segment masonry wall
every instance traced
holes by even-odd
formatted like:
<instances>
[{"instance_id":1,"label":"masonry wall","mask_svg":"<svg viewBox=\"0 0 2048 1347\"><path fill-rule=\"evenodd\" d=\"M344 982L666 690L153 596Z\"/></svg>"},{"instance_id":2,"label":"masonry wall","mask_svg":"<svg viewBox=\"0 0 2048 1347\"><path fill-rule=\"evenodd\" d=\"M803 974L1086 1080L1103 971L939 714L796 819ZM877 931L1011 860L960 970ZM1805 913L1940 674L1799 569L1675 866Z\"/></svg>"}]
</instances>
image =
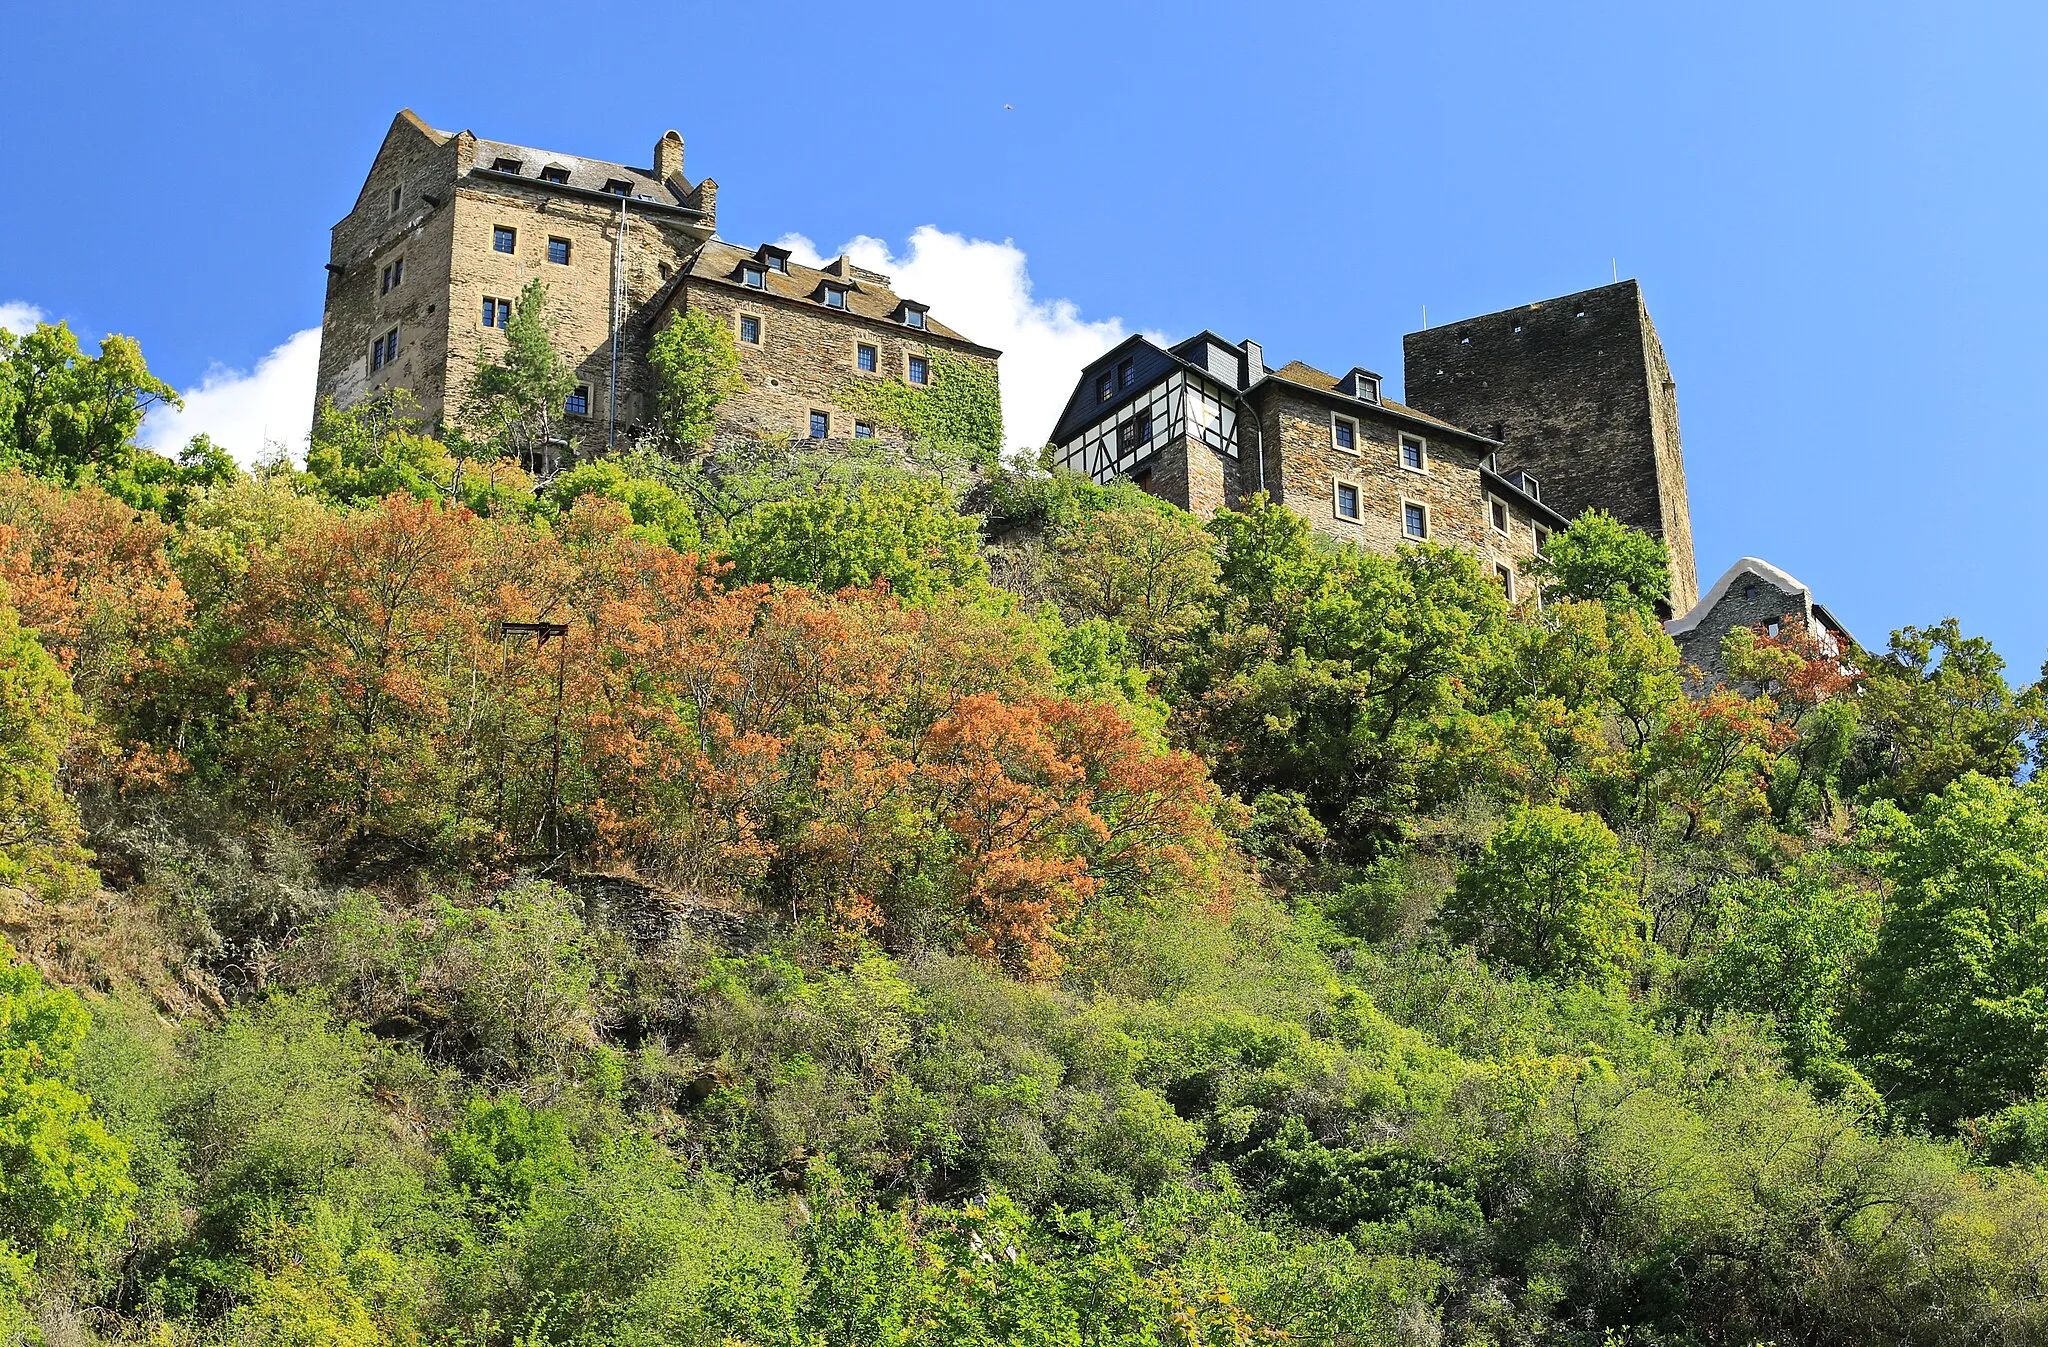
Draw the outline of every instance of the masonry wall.
<instances>
[{"instance_id":1,"label":"masonry wall","mask_svg":"<svg viewBox=\"0 0 2048 1347\"><path fill-rule=\"evenodd\" d=\"M808 437L811 411L826 412L832 438L852 438L856 417L838 403L838 393L847 385L875 381L907 382L909 356L943 353L994 372L995 356L973 345L803 301L794 301L737 285L692 278L681 284L681 304L706 314L732 332L739 349L745 389L722 404L719 414L721 432L738 435ZM758 346L738 341L742 315L760 318L762 336ZM870 373L857 368L857 347L863 343L877 347L877 371Z\"/></svg>"},{"instance_id":2,"label":"masonry wall","mask_svg":"<svg viewBox=\"0 0 2048 1347\"><path fill-rule=\"evenodd\" d=\"M1741 574L1692 630L1675 637L1684 663L1699 668L1698 686L1709 689L1728 680L1720 655L1720 646L1730 631L1795 621L1814 626L1809 594L1805 591L1787 592L1753 571Z\"/></svg>"},{"instance_id":3,"label":"masonry wall","mask_svg":"<svg viewBox=\"0 0 2048 1347\"><path fill-rule=\"evenodd\" d=\"M1239 461L1220 453L1197 438L1181 435L1167 438L1133 475L1133 480L1146 491L1208 520L1219 510L1240 506Z\"/></svg>"},{"instance_id":4,"label":"masonry wall","mask_svg":"<svg viewBox=\"0 0 2048 1347\"><path fill-rule=\"evenodd\" d=\"M439 143L401 118L389 134L353 210L332 231L329 269L318 370L318 393L344 406L390 386L406 386L434 409L441 401L441 356L446 341L446 293L451 261L451 189L460 153L456 142ZM373 373L370 368L371 345L395 325L400 329L399 360ZM380 288L383 267L403 258L404 281L387 293ZM399 210L390 210L392 188L402 191Z\"/></svg>"},{"instance_id":5,"label":"masonry wall","mask_svg":"<svg viewBox=\"0 0 2048 1347\"><path fill-rule=\"evenodd\" d=\"M1639 528L1663 538L1672 555L1673 612L1683 613L1696 601L1698 590L1679 438L1675 387L1636 283L1630 281L1406 335L1404 399L1410 406L1503 442L1502 467L1530 471L1540 479L1544 503L1571 517L1596 506Z\"/></svg>"},{"instance_id":6,"label":"masonry wall","mask_svg":"<svg viewBox=\"0 0 2048 1347\"><path fill-rule=\"evenodd\" d=\"M558 347L575 368L578 382L589 389L588 416L567 423L579 453L599 451L605 447L611 374L611 296L613 248L621 220L616 205L543 192L489 179L469 179L455 194L445 390L445 414L454 416L476 368L502 350L503 331L482 325L483 298L517 299L526 282L538 278L546 288ZM651 406L646 350L653 302L696 245L696 234L654 212L632 213L629 206L626 228L627 313L622 323L617 417L621 434L646 417ZM515 229L515 250L510 256L493 250L494 230L501 226ZM568 264L548 261L548 243L555 237L570 243Z\"/></svg>"}]
</instances>

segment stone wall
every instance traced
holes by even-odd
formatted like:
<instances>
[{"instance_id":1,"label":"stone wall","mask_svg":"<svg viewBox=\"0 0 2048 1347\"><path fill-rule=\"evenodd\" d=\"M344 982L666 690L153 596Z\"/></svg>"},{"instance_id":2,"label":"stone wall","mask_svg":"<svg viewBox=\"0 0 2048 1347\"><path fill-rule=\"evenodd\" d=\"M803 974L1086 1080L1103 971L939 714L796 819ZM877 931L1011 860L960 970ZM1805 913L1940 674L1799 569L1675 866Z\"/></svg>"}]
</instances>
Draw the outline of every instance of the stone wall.
<instances>
[{"instance_id":1,"label":"stone wall","mask_svg":"<svg viewBox=\"0 0 2048 1347\"><path fill-rule=\"evenodd\" d=\"M1727 634L1738 629L1764 627L1796 621L1814 627L1810 593L1803 589L1788 591L1754 570L1745 570L1735 576L1723 594L1690 630L1674 636L1684 663L1698 668L1697 686L1709 689L1728 680L1720 655L1720 647Z\"/></svg>"},{"instance_id":2,"label":"stone wall","mask_svg":"<svg viewBox=\"0 0 2048 1347\"><path fill-rule=\"evenodd\" d=\"M1167 438L1152 455L1133 471L1132 480L1146 491L1207 520L1220 509L1237 508L1241 502L1239 484L1239 461L1221 453L1196 438L1184 435Z\"/></svg>"},{"instance_id":3,"label":"stone wall","mask_svg":"<svg viewBox=\"0 0 2048 1347\"><path fill-rule=\"evenodd\" d=\"M1409 334L1404 338L1405 400L1417 409L1503 442L1502 467L1530 471L1541 481L1544 503L1570 518L1590 508L1603 508L1629 524L1663 538L1672 555L1673 612L1688 611L1698 594L1678 427L1675 387L1636 283L1631 281Z\"/></svg>"},{"instance_id":4,"label":"stone wall","mask_svg":"<svg viewBox=\"0 0 2048 1347\"><path fill-rule=\"evenodd\" d=\"M477 366L502 350L503 331L482 325L483 298L517 299L526 282L537 278L545 285L558 348L575 368L578 383L589 388L588 415L568 423L579 452L599 451L605 446L611 375L611 296L613 251L621 217L616 205L483 178L467 180L455 193L452 270L447 293L452 318L447 345L446 415L454 416ZM645 351L655 302L696 244L698 232L673 217L629 207L626 222L627 313L622 323L617 417L621 435L647 416L651 407ZM509 255L493 251L494 230L501 226L515 229L515 251ZM548 261L549 239L566 239L570 245L567 265Z\"/></svg>"},{"instance_id":5,"label":"stone wall","mask_svg":"<svg viewBox=\"0 0 2048 1347\"><path fill-rule=\"evenodd\" d=\"M856 416L838 403L838 391L850 384L872 381L908 382L909 356L941 352L994 371L995 357L981 348L896 324L717 281L693 277L682 283L676 304L705 313L733 333L739 351L745 388L719 408L720 431L745 436L808 436L811 411L827 413L832 437L853 437ZM738 341L742 315L759 319L761 342L753 344ZM864 343L877 347L877 370L868 373L857 368L857 348Z\"/></svg>"},{"instance_id":6,"label":"stone wall","mask_svg":"<svg viewBox=\"0 0 2048 1347\"><path fill-rule=\"evenodd\" d=\"M405 385L436 409L441 401L441 366L446 337L446 294L451 258L451 191L461 147L455 141L439 142L417 121L402 114L393 124L351 213L333 227L318 370L317 393L344 405L386 388ZM400 329L398 361L372 372L371 346L395 325ZM386 293L381 284L384 268L403 259L403 281ZM397 211L390 208L393 188L401 192Z\"/></svg>"}]
</instances>

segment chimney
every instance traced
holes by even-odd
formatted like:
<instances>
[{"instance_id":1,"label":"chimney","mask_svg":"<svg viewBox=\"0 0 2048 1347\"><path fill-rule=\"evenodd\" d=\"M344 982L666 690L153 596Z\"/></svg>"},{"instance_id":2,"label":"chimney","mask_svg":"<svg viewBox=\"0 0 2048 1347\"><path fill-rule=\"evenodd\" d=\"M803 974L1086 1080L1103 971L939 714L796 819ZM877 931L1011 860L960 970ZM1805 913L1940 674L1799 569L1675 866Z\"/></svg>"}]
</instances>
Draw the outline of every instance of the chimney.
<instances>
[{"instance_id":1,"label":"chimney","mask_svg":"<svg viewBox=\"0 0 2048 1347\"><path fill-rule=\"evenodd\" d=\"M1262 349L1259 343L1246 338L1241 344L1245 354L1245 385L1248 386L1262 377L1265 371Z\"/></svg>"},{"instance_id":2,"label":"chimney","mask_svg":"<svg viewBox=\"0 0 2048 1347\"><path fill-rule=\"evenodd\" d=\"M672 129L665 132L655 145L653 166L654 176L664 184L683 179L684 159L684 142L679 133Z\"/></svg>"}]
</instances>

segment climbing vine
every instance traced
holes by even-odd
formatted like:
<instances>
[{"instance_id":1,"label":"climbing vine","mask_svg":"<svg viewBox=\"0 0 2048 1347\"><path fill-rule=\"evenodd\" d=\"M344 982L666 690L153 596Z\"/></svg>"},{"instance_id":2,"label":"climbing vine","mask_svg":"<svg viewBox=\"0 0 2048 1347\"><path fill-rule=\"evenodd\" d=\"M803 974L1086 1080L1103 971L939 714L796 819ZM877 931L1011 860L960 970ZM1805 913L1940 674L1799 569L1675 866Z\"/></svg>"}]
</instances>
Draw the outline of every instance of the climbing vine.
<instances>
[{"instance_id":1,"label":"climbing vine","mask_svg":"<svg viewBox=\"0 0 2048 1347\"><path fill-rule=\"evenodd\" d=\"M848 382L840 387L835 399L843 409L929 447L957 452L975 461L993 465L1002 448L1002 415L995 371L927 348L929 380L922 386L890 381Z\"/></svg>"}]
</instances>

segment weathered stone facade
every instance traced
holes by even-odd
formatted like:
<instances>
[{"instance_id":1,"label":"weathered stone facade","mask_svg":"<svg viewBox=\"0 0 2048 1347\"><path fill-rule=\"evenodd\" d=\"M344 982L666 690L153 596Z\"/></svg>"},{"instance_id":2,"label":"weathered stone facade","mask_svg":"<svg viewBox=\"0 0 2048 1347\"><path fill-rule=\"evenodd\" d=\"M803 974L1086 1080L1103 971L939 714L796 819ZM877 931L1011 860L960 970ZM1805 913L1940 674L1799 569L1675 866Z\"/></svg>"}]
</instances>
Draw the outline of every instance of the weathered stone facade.
<instances>
[{"instance_id":1,"label":"weathered stone facade","mask_svg":"<svg viewBox=\"0 0 2048 1347\"><path fill-rule=\"evenodd\" d=\"M1844 654L1855 645L1847 630L1821 605L1814 602L1809 588L1782 570L1758 558L1744 557L1722 575L1690 612L1665 624L1687 666L1698 671L1688 680L1707 690L1729 680L1720 649L1728 633L1744 628L1759 629L1775 637L1788 625L1799 624L1819 640L1823 648Z\"/></svg>"},{"instance_id":2,"label":"weathered stone facade","mask_svg":"<svg viewBox=\"0 0 2048 1347\"><path fill-rule=\"evenodd\" d=\"M1570 518L1595 507L1664 540L1671 557L1672 611L1680 614L1694 606L1698 593L1674 382L1637 284L1634 280L1408 334L1404 339L1404 397L1415 408L1498 441L1503 466L1537 476L1545 502Z\"/></svg>"},{"instance_id":3,"label":"weathered stone facade","mask_svg":"<svg viewBox=\"0 0 2048 1347\"><path fill-rule=\"evenodd\" d=\"M684 143L672 130L656 141L651 168L634 168L433 130L408 111L395 118L352 212L334 227L317 392L343 406L390 387L409 388L431 420L453 419L476 370L503 346L502 307L535 278L544 284L558 345L575 369L578 389L564 422L580 456L633 435L652 413L649 341L673 312L695 306L735 326L744 308L760 319L760 341L740 344L744 390L721 408L719 430L725 434L809 436L811 410L827 412L830 436L854 437L856 420L833 397L846 382L909 377L912 356L941 351L994 368L998 353L976 345L888 290L888 279L840 261L834 271L803 268L773 248L749 253L714 239L717 183L684 178ZM739 280L734 258L775 262L774 282L751 290ZM858 369L861 345L876 347L876 371ZM825 290L839 290L846 307L832 307ZM622 281L623 305L614 313L614 283ZM384 343L397 332L395 358Z\"/></svg>"},{"instance_id":4,"label":"weathered stone facade","mask_svg":"<svg viewBox=\"0 0 2048 1347\"><path fill-rule=\"evenodd\" d=\"M1298 362L1269 372L1255 343L1231 344L1206 333L1167 350L1136 337L1088 365L1052 438L1064 463L1101 480L1124 475L1154 494L1206 517L1262 491L1329 537L1387 553L1405 543L1431 541L1473 552L1519 598L1522 565L1565 519L1492 467L1496 443L1380 397L1377 377L1360 370L1339 378ZM1162 417L1165 425L1154 437L1130 433L1135 415L1146 432Z\"/></svg>"}]
</instances>

